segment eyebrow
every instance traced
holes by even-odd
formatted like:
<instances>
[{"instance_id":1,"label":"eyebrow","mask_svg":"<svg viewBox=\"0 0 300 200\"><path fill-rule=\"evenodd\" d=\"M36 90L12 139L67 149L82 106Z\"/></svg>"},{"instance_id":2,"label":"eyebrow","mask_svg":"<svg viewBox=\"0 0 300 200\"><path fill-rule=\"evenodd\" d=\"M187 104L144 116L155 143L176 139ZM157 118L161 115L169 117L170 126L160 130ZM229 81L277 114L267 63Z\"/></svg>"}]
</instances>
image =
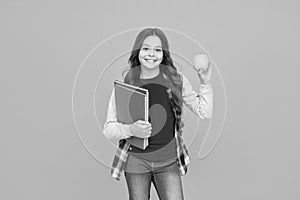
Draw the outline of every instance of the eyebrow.
<instances>
[{"instance_id":1,"label":"eyebrow","mask_svg":"<svg viewBox=\"0 0 300 200\"><path fill-rule=\"evenodd\" d=\"M149 44L144 44L141 46L145 45L150 46ZM160 46L155 46L158 47L163 48Z\"/></svg>"}]
</instances>

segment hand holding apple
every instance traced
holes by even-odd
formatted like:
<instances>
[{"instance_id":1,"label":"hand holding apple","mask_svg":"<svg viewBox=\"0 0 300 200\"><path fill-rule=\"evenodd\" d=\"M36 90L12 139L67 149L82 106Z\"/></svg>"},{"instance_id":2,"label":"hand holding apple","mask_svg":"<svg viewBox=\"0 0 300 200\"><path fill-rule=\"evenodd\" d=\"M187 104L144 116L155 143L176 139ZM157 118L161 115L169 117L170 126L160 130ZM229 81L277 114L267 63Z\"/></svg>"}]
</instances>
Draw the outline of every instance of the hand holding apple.
<instances>
[{"instance_id":1,"label":"hand holding apple","mask_svg":"<svg viewBox=\"0 0 300 200\"><path fill-rule=\"evenodd\" d=\"M194 68L198 73L198 77L199 77L202 84L209 84L211 80L211 76L212 72L211 63L209 60L208 56L204 54L199 54L194 57Z\"/></svg>"}]
</instances>

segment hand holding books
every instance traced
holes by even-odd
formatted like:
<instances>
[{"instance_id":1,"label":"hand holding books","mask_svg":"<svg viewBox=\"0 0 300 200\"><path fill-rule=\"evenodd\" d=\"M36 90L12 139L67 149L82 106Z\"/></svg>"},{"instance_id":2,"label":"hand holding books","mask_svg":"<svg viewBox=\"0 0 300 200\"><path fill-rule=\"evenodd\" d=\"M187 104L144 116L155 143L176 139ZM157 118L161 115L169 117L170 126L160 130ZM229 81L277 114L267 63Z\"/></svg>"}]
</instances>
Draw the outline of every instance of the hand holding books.
<instances>
[{"instance_id":1,"label":"hand holding books","mask_svg":"<svg viewBox=\"0 0 300 200\"><path fill-rule=\"evenodd\" d=\"M129 126L131 133L135 136L141 138L147 138L151 136L151 133L152 127L151 123L150 123L142 120L138 120L136 121Z\"/></svg>"}]
</instances>

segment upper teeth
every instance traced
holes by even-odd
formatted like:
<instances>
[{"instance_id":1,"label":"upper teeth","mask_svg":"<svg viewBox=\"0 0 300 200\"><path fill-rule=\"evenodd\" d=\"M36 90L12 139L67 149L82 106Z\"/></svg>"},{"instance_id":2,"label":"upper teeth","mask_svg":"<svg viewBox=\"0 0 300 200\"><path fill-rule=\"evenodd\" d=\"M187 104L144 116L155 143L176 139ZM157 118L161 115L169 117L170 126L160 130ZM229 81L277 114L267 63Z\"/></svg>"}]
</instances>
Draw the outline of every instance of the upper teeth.
<instances>
[{"instance_id":1,"label":"upper teeth","mask_svg":"<svg viewBox=\"0 0 300 200\"><path fill-rule=\"evenodd\" d=\"M150 59L146 59L144 60L154 62L156 60Z\"/></svg>"}]
</instances>

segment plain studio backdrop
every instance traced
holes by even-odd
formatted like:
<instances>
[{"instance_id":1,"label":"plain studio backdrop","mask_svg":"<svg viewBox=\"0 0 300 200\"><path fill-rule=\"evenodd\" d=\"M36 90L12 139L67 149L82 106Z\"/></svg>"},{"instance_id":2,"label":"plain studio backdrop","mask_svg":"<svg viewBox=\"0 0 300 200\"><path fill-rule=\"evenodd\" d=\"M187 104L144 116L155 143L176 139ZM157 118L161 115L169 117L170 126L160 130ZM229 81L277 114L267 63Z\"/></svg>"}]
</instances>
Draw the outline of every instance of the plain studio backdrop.
<instances>
[{"instance_id":1,"label":"plain studio backdrop","mask_svg":"<svg viewBox=\"0 0 300 200\"><path fill-rule=\"evenodd\" d=\"M299 66L300 4L296 1L233 1L93 1L30 1L2 0L0 4L0 23L1 27L0 48L1 128L0 152L1 156L0 175L0 199L73 199L127 199L127 190L124 175L119 182L110 177L109 167L116 147L103 136L101 127L104 123L108 98L112 88L112 79L121 76L121 71L127 64L127 60L136 35L144 27L161 27L166 33L177 64L190 80L196 91L199 83L188 62L192 62L193 56L201 51L200 47L182 35L171 31L175 30L189 36L202 45L216 64L213 70L214 104L215 108L209 136L204 150L207 152L222 130L222 135L212 152L204 159L198 159L199 149L210 121L200 121L196 132L197 118L187 111L184 136L188 145L192 161L189 167L188 174L182 178L186 199L277 200L293 200L300 199L300 185L299 86ZM123 31L123 33L103 43L91 53L92 49L108 38ZM158 199L152 186L151 199ZM221 126L226 111L225 126Z\"/></svg>"}]
</instances>

